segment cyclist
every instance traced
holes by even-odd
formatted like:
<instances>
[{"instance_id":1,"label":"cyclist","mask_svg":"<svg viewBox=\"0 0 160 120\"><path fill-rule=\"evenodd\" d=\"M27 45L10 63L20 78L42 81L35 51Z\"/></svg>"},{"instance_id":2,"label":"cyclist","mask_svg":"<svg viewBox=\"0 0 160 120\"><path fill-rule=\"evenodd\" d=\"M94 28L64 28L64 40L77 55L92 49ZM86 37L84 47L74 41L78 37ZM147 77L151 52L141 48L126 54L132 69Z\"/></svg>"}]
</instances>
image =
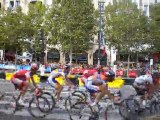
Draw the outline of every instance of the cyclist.
<instances>
[{"instance_id":1,"label":"cyclist","mask_svg":"<svg viewBox=\"0 0 160 120\"><path fill-rule=\"evenodd\" d=\"M91 70L84 70L82 75L81 78L82 83L85 84L85 83L89 77L97 73L96 69L95 71Z\"/></svg>"},{"instance_id":2,"label":"cyclist","mask_svg":"<svg viewBox=\"0 0 160 120\"><path fill-rule=\"evenodd\" d=\"M109 97L111 97L110 93L108 89L108 86L106 85L106 81L111 82L113 81L115 77L115 73L114 72L110 70L111 71L106 72L102 74L97 73L97 74L94 75L89 77L85 82L85 86L88 91L89 93L90 91L91 97L94 97L95 99L93 103L90 105L92 106L96 105L101 99L105 94L108 94ZM94 96L96 92L100 92L95 96Z\"/></svg>"},{"instance_id":3,"label":"cyclist","mask_svg":"<svg viewBox=\"0 0 160 120\"><path fill-rule=\"evenodd\" d=\"M137 92L137 94L142 96L142 101L143 99L142 105L145 106L146 105L146 101L148 97L149 95L150 97L151 88L153 84L153 80L151 75L149 74L145 75L142 75L136 78L133 84L133 85Z\"/></svg>"},{"instance_id":4,"label":"cyclist","mask_svg":"<svg viewBox=\"0 0 160 120\"><path fill-rule=\"evenodd\" d=\"M64 74L62 70L57 68L60 68L56 65L53 65L51 68L52 72L50 74L48 78L48 83L53 87L56 89L57 102L61 101L60 100L60 96L62 89L63 91L63 85L60 83L61 82L56 79L57 78L61 76L64 76Z\"/></svg>"},{"instance_id":5,"label":"cyclist","mask_svg":"<svg viewBox=\"0 0 160 120\"><path fill-rule=\"evenodd\" d=\"M68 64L67 63L64 67L64 71L66 83L69 87L68 90L72 89L70 88L75 88L74 84L74 80L72 83L70 76L70 74L71 66ZM73 77L76 79L76 76ZM72 77L72 79L73 79L73 78Z\"/></svg>"},{"instance_id":6,"label":"cyclist","mask_svg":"<svg viewBox=\"0 0 160 120\"><path fill-rule=\"evenodd\" d=\"M20 104L24 104L23 101L23 96L25 95L26 91L28 88L33 89L33 86L34 84L34 87L37 87L33 77L33 75L35 75L38 69L38 68L37 64L32 64L31 67L30 71L24 70L20 70L15 72L12 77L11 80L12 83L14 84L15 88L20 90L20 95L18 97L18 103ZM31 82L30 84L30 78L33 84L32 86Z\"/></svg>"}]
</instances>

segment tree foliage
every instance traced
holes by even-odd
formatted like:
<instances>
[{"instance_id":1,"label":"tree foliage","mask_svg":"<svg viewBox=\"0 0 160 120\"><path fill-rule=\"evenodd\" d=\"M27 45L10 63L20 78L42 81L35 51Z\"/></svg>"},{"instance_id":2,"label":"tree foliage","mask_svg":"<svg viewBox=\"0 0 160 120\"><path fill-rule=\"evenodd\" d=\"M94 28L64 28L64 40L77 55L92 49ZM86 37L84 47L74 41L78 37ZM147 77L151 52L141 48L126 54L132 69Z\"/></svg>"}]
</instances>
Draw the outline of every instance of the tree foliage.
<instances>
[{"instance_id":1,"label":"tree foliage","mask_svg":"<svg viewBox=\"0 0 160 120\"><path fill-rule=\"evenodd\" d=\"M152 43L153 47L151 48L155 51L160 51L160 47L159 49L160 45L160 13L159 15L160 11L160 3L156 4L155 4L150 7L150 30Z\"/></svg>"},{"instance_id":2,"label":"tree foliage","mask_svg":"<svg viewBox=\"0 0 160 120\"><path fill-rule=\"evenodd\" d=\"M80 0L55 0L49 12L47 19L48 19L47 23L49 28L49 30L51 33L51 38L49 41L50 44L60 43L61 46L63 51L71 53L69 54L71 55L73 51L76 52L80 51L78 50L83 50L85 51L89 49L91 44L91 42L93 39L94 29L95 25L94 12L94 7L91 0L82 1ZM72 59L71 57L70 60Z\"/></svg>"},{"instance_id":3,"label":"tree foliage","mask_svg":"<svg viewBox=\"0 0 160 120\"><path fill-rule=\"evenodd\" d=\"M129 0L123 0L118 2L111 5L111 4L107 6L105 10L106 22L106 28L105 32L107 40L107 41L111 46L115 46L117 49L127 51L125 52L130 52L134 50L138 50L137 48L146 43L146 41L148 38L146 32L147 34L147 17L144 16L141 11L137 8L136 4L133 3Z\"/></svg>"},{"instance_id":4,"label":"tree foliage","mask_svg":"<svg viewBox=\"0 0 160 120\"><path fill-rule=\"evenodd\" d=\"M21 8L17 8L16 11L11 11L13 10L9 9L6 11L1 11L0 26L1 30L0 31L0 44L1 48L5 49L16 48L14 47L18 48L18 45L20 49L21 41L24 37L24 33L23 32L24 28L23 19L24 15L21 10Z\"/></svg>"}]
</instances>

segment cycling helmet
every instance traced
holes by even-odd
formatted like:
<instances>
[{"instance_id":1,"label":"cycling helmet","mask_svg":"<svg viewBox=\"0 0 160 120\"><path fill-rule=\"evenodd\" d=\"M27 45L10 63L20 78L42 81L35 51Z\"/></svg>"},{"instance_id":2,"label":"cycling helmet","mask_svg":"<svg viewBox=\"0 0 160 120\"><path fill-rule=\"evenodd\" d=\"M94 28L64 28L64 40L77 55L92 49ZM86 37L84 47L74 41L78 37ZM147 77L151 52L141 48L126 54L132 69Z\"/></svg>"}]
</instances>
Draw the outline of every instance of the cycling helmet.
<instances>
[{"instance_id":1,"label":"cycling helmet","mask_svg":"<svg viewBox=\"0 0 160 120\"><path fill-rule=\"evenodd\" d=\"M70 65L66 64L64 67L65 69L70 68Z\"/></svg>"},{"instance_id":2,"label":"cycling helmet","mask_svg":"<svg viewBox=\"0 0 160 120\"><path fill-rule=\"evenodd\" d=\"M51 68L51 70L54 70L59 68L59 66L57 65L52 65Z\"/></svg>"},{"instance_id":3,"label":"cycling helmet","mask_svg":"<svg viewBox=\"0 0 160 120\"><path fill-rule=\"evenodd\" d=\"M38 69L38 67L36 63L32 63L34 64L31 64L31 70L33 70L37 71Z\"/></svg>"},{"instance_id":4,"label":"cycling helmet","mask_svg":"<svg viewBox=\"0 0 160 120\"><path fill-rule=\"evenodd\" d=\"M112 70L110 70L104 74L109 77L114 77L115 75L114 71Z\"/></svg>"}]
</instances>

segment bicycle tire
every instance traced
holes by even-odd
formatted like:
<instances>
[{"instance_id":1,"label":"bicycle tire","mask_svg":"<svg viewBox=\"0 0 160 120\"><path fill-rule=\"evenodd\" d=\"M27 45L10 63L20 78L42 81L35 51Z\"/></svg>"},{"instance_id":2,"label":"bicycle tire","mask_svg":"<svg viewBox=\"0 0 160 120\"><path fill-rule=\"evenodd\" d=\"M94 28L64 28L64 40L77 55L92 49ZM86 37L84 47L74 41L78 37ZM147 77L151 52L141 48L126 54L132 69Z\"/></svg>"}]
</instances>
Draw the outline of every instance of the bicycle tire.
<instances>
[{"instance_id":1,"label":"bicycle tire","mask_svg":"<svg viewBox=\"0 0 160 120\"><path fill-rule=\"evenodd\" d=\"M4 98L5 94L4 95L1 91L0 94L0 100L2 100Z\"/></svg>"},{"instance_id":2,"label":"bicycle tire","mask_svg":"<svg viewBox=\"0 0 160 120\"><path fill-rule=\"evenodd\" d=\"M50 104L50 111L52 111L55 106L56 102L55 102L55 99L53 96L50 92L44 92L40 95L44 97L47 97L48 102L49 101ZM48 99L50 99L50 100L48 100ZM46 95L47 95L47 96ZM48 97L47 96L48 96ZM49 98L48 97L49 97ZM51 100L51 101L50 101Z\"/></svg>"},{"instance_id":3,"label":"bicycle tire","mask_svg":"<svg viewBox=\"0 0 160 120\"><path fill-rule=\"evenodd\" d=\"M130 119L128 117L128 113L127 113L128 111L128 107L126 101L127 100L123 100L121 103L121 106L120 104L118 111L119 109L119 113L121 117L125 120L126 120ZM126 112L123 112L123 108L125 111ZM123 114L126 113L125 115Z\"/></svg>"},{"instance_id":4,"label":"bicycle tire","mask_svg":"<svg viewBox=\"0 0 160 120\"><path fill-rule=\"evenodd\" d=\"M70 120L83 120L85 119L81 116L88 114L87 117L88 120L98 120L98 118L96 118L95 113L91 106L86 102L79 102L75 103L75 104L71 106L71 109L69 113ZM81 112L85 109L83 108L87 108L87 110L83 113ZM74 117L74 113L76 112L77 112L77 115L76 113ZM87 113L90 112L90 114ZM76 117L78 118L75 118Z\"/></svg>"},{"instance_id":5,"label":"bicycle tire","mask_svg":"<svg viewBox=\"0 0 160 120\"><path fill-rule=\"evenodd\" d=\"M43 118L47 115L50 110L50 105L48 100L47 99L47 98L41 96L37 96L35 100L35 97L34 97L30 100L28 110L31 115L32 116L36 118ZM40 102L39 99L43 99L47 105L49 107L47 109L49 110L44 110L44 107L43 110L40 106ZM32 110L35 109L37 108L38 109L41 115L38 115L34 114ZM34 101L35 102L37 103L35 103L36 105L34 105ZM35 101L37 99L38 103ZM35 106L35 108L33 107Z\"/></svg>"},{"instance_id":6,"label":"bicycle tire","mask_svg":"<svg viewBox=\"0 0 160 120\"><path fill-rule=\"evenodd\" d=\"M82 91L77 90L73 92L72 95L77 95L77 93L80 97L81 95L82 101L83 99L85 103L87 99L87 98L86 94Z\"/></svg>"},{"instance_id":7,"label":"bicycle tire","mask_svg":"<svg viewBox=\"0 0 160 120\"><path fill-rule=\"evenodd\" d=\"M72 105L73 104L77 103L78 102L83 101L83 99L81 95L77 94L73 94L69 96L65 99L65 108L68 112L69 111ZM73 103L73 101L71 100L75 100L72 98L77 97L76 101L77 99L77 101Z\"/></svg>"},{"instance_id":8,"label":"bicycle tire","mask_svg":"<svg viewBox=\"0 0 160 120\"><path fill-rule=\"evenodd\" d=\"M155 114L159 113L160 109L160 104L158 102L154 101L152 101L150 105L150 113L151 115L155 115Z\"/></svg>"}]
</instances>

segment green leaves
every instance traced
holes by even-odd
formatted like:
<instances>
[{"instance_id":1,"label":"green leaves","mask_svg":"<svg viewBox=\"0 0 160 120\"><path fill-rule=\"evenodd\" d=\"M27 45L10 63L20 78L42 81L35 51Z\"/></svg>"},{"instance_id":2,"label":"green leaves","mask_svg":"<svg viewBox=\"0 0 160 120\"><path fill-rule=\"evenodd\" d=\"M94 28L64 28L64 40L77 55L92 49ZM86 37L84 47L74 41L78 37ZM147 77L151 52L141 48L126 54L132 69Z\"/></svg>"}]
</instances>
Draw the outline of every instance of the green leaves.
<instances>
[{"instance_id":1,"label":"green leaves","mask_svg":"<svg viewBox=\"0 0 160 120\"><path fill-rule=\"evenodd\" d=\"M55 0L54 3L49 11L48 15L47 16L47 22L49 31L51 31L52 35L51 39L49 41L50 44L57 42L61 44L62 46L62 50L67 51L67 52L71 50L69 49L73 49L75 53L77 50L81 50L85 49L85 50L89 49L90 41L90 40L94 39L92 38L94 31L95 22L94 15L94 7L91 0L86 0L86 2L84 2L80 0L72 1L74 0L60 0L62 1Z\"/></svg>"},{"instance_id":2,"label":"green leaves","mask_svg":"<svg viewBox=\"0 0 160 120\"><path fill-rule=\"evenodd\" d=\"M107 41L111 46L115 46L117 48L126 50L126 52L132 51L131 48L135 48L138 44L138 46L143 44L145 39L145 34L146 26L143 24L147 22L147 18L143 15L141 14L140 10L138 10L136 5L129 0L125 1L120 1L116 4L107 6L105 11L106 21L106 27L105 34L106 32Z\"/></svg>"},{"instance_id":3,"label":"green leaves","mask_svg":"<svg viewBox=\"0 0 160 120\"><path fill-rule=\"evenodd\" d=\"M149 22L150 26L149 31L151 34L150 34L152 42L153 48L155 51L160 51L159 46L160 48L160 41L159 43L160 37L160 13L159 15L160 11L160 2L159 4L155 4L150 7L150 21Z\"/></svg>"},{"instance_id":4,"label":"green leaves","mask_svg":"<svg viewBox=\"0 0 160 120\"><path fill-rule=\"evenodd\" d=\"M20 45L20 40L23 39L23 19L24 15L21 10L22 9L18 8L14 12L10 10L4 11L2 11L0 21L1 24L0 25L1 29L0 34L1 37L0 38L1 39L0 46L3 48L7 48L16 46L19 47L16 45Z\"/></svg>"}]
</instances>

